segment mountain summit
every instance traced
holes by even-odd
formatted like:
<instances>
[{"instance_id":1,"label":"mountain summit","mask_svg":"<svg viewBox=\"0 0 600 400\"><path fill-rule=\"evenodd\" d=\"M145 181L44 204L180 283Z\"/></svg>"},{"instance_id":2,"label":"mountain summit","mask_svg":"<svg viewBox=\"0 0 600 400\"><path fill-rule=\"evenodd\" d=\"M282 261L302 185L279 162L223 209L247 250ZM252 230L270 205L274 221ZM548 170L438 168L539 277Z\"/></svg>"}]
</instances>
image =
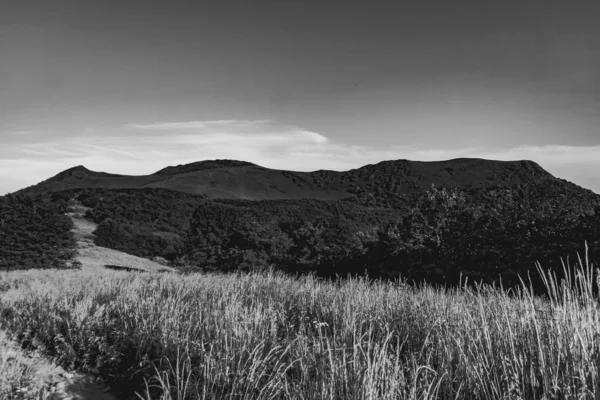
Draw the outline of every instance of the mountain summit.
<instances>
[{"instance_id":1,"label":"mountain summit","mask_svg":"<svg viewBox=\"0 0 600 400\"><path fill-rule=\"evenodd\" d=\"M60 173L46 181L41 183L52 181L62 182L70 178L80 180L88 178L113 178L121 176L119 175L92 171L88 169L82 165L79 165L66 170Z\"/></svg>"},{"instance_id":2,"label":"mountain summit","mask_svg":"<svg viewBox=\"0 0 600 400\"><path fill-rule=\"evenodd\" d=\"M205 170L210 169L215 169L225 167L234 167L253 166L257 166L249 162L233 160L223 159L218 159L216 160L209 160L196 162L188 164L167 167L155 173L154 175L173 175L183 173Z\"/></svg>"}]
</instances>

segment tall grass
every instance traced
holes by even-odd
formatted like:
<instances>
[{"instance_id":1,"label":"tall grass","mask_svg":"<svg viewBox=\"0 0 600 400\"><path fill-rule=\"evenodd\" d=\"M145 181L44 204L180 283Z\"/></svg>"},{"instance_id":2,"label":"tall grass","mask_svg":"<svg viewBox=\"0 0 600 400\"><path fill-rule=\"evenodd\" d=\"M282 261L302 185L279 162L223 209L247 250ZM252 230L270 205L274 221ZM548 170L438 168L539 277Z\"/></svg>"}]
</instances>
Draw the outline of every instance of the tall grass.
<instances>
[{"instance_id":1,"label":"tall grass","mask_svg":"<svg viewBox=\"0 0 600 400\"><path fill-rule=\"evenodd\" d=\"M293 278L275 273L240 275L197 274L132 274L114 271L29 271L0 273L0 309L2 326L25 345L43 349L64 366L102 375L123 391L125 397L141 399L553 399L600 399L600 325L593 270L584 260L561 282L552 274L544 274L549 293L547 301L533 296L526 285L517 293L489 287L447 289L354 279L336 283L317 280L311 276Z\"/></svg>"},{"instance_id":2,"label":"tall grass","mask_svg":"<svg viewBox=\"0 0 600 400\"><path fill-rule=\"evenodd\" d=\"M0 399L5 400L36 400L40 398L41 390L35 376L36 368L36 361L30 358L9 339L4 332L0 331Z\"/></svg>"}]
</instances>

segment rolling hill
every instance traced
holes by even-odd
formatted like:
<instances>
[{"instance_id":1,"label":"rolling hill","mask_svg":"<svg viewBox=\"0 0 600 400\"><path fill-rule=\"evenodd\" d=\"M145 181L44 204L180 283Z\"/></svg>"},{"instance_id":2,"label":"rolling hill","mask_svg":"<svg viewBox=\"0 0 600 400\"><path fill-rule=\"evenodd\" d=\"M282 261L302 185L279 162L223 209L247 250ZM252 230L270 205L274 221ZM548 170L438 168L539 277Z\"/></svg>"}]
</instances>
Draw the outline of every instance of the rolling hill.
<instances>
[{"instance_id":1,"label":"rolling hill","mask_svg":"<svg viewBox=\"0 0 600 400\"><path fill-rule=\"evenodd\" d=\"M328 200L335 200L358 196L365 191L385 193L389 195L409 195L426 191L431 185L461 188L483 188L535 183L559 180L532 161L498 161L478 159L454 159L440 162L424 162L404 160L386 161L343 172L324 170L309 172L297 172L265 168L251 163L231 160L203 161L189 164L168 167L149 175L136 176L120 175L91 171L83 166L74 167L23 191L34 195L71 189L95 188L116 189L160 188L215 198L255 200L270 200L310 198Z\"/></svg>"}]
</instances>

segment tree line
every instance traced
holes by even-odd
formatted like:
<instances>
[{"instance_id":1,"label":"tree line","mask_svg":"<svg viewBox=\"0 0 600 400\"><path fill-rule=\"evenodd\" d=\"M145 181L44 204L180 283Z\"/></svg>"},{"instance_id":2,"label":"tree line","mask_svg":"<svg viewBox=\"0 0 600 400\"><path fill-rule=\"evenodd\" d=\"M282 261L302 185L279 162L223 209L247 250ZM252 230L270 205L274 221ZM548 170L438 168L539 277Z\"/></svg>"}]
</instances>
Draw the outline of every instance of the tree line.
<instances>
[{"instance_id":1,"label":"tree line","mask_svg":"<svg viewBox=\"0 0 600 400\"><path fill-rule=\"evenodd\" d=\"M409 195L390 195L362 188L357 195L341 201L313 200L267 200L261 201L219 200L162 189L81 189L43 195L33 199L26 196L8 196L1 198L2 216L0 259L4 266L66 265L66 260L72 255L74 243L69 235L70 221L63 215L71 202L77 201L90 208L85 217L98 223L96 244L145 257L160 256L187 270L235 271L274 268L291 273L312 273L325 277L369 274L373 278L394 279L401 277L410 280L454 285L463 279L514 286L529 275L536 276L535 263L561 271L561 258L583 252L584 242L588 242L592 260L597 256L599 247L600 209L587 192L577 191L574 185L563 185L559 180L546 180L538 183L478 188L431 188L425 192Z\"/></svg>"}]
</instances>

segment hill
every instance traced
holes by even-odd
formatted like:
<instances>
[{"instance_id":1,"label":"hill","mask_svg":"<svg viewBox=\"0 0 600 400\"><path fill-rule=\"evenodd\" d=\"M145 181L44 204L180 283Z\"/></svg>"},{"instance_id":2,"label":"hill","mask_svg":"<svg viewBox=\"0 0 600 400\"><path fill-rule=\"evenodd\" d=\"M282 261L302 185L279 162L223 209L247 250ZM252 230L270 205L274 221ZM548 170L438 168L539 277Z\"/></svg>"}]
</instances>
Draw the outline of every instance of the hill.
<instances>
[{"instance_id":1,"label":"hill","mask_svg":"<svg viewBox=\"0 0 600 400\"><path fill-rule=\"evenodd\" d=\"M215 160L165 168L151 175L133 176L108 174L92 171L80 166L67 170L37 185L28 188L23 191L33 195L75 189L95 188L100 189L166 189L186 193L203 195L213 198L246 199L251 200L297 199L306 197L324 199L340 199L349 195L342 191L320 187L313 183L310 174L275 170L262 167L249 163L226 160Z\"/></svg>"},{"instance_id":2,"label":"hill","mask_svg":"<svg viewBox=\"0 0 600 400\"><path fill-rule=\"evenodd\" d=\"M71 168L45 181L21 191L33 195L72 189L127 189L156 188L206 196L212 198L260 200L302 199L307 198L330 200L338 200L346 198L355 198L367 203L369 197L377 197L381 206L392 206L404 197L424 192L432 185L463 189L471 189L533 184L545 181L560 181L532 161L498 161L478 159L455 159L446 161L424 162L404 160L386 161L343 172L324 170L309 172L299 172L270 169L246 162L230 160L205 161L168 167L149 175L134 176L110 174L92 171L82 166ZM594 197L590 191L587 197Z\"/></svg>"},{"instance_id":3,"label":"hill","mask_svg":"<svg viewBox=\"0 0 600 400\"><path fill-rule=\"evenodd\" d=\"M582 252L585 239L590 243L590 256L594 258L600 248L600 195L555 177L532 161L499 161L476 159L456 159L436 162L387 161L344 172L331 171L297 172L269 169L243 161L217 160L167 167L151 175L131 176L93 172L80 165L18 193L19 198L64 209L70 204L80 204L89 208L84 217L97 225L94 241L96 245L147 258L161 257L180 267L224 271L261 269L270 266L290 272L312 272L322 276L368 273L371 277L394 278L401 276L411 279L453 284L462 276L513 285L519 285L519 277L535 271L535 261L541 261L551 268L560 269L560 257Z\"/></svg>"}]
</instances>

